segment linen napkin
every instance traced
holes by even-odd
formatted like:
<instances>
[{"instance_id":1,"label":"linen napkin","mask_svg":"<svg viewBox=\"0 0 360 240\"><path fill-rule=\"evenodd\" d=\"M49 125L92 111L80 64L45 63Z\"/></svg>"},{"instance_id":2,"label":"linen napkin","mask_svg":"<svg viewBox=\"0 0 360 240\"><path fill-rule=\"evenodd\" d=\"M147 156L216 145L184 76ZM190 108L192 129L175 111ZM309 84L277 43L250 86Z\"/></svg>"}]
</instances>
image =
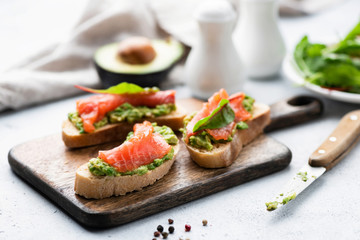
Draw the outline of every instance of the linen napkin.
<instances>
[{"instance_id":1,"label":"linen napkin","mask_svg":"<svg viewBox=\"0 0 360 240\"><path fill-rule=\"evenodd\" d=\"M161 37L161 33L146 0L126 0L116 1L90 0L87 5L83 14L79 21L76 25L68 39L60 43L56 46L51 46L35 56L25 60L21 63L15 66L0 76L0 111L7 109L7 108L16 109L31 105L74 95L81 92L73 86L77 84L89 87L100 87L100 82L92 64L92 57L95 49L104 44L118 41L130 35L138 35L145 36L150 38Z\"/></svg>"},{"instance_id":2,"label":"linen napkin","mask_svg":"<svg viewBox=\"0 0 360 240\"><path fill-rule=\"evenodd\" d=\"M17 109L39 103L71 96L81 92L73 86L76 84L94 88L100 87L100 83L92 62L92 57L95 50L102 45L113 42L119 41L131 35L137 35L152 38L161 38L169 34L189 46L193 46L197 38L198 29L192 14L197 5L206 0L183 0L179 1L161 0L89 0L79 21L75 26L70 36L64 41L55 46L50 46L38 54L22 62L0 75L0 111L7 109ZM326 7L325 0L281 0L282 6L291 6L292 10L298 10L302 12L310 11L310 2L323 3L314 5L313 11ZM182 73L182 66L180 65L173 70L164 86L169 87L179 84L183 84ZM234 7L238 8L239 0L230 0ZM329 3L333 4L342 0L330 0Z\"/></svg>"}]
</instances>

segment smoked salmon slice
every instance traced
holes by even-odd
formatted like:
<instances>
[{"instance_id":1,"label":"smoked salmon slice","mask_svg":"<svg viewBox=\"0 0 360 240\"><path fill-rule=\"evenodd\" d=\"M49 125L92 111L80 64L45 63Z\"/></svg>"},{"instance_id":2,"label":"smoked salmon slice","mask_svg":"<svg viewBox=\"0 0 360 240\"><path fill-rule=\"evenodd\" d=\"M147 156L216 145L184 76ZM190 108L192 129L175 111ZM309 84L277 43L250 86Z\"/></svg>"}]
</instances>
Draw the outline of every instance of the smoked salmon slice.
<instances>
[{"instance_id":1,"label":"smoked salmon slice","mask_svg":"<svg viewBox=\"0 0 360 240\"><path fill-rule=\"evenodd\" d=\"M232 133L233 129L236 127L236 123L241 121L245 121L251 118L251 114L245 110L241 102L245 99L245 94L241 92L231 95L230 97L224 89L220 89L219 92L214 93L212 97L210 97L207 103L204 103L202 108L193 118L186 127L186 138L185 140L188 144L189 137L197 134L202 131L193 133L193 129L196 123L201 119L206 117L210 115L213 110L218 107L218 105L222 99L228 99L229 103L235 114L235 121L222 128L216 129L205 129L205 131L209 133L215 140L220 140L222 139L227 140Z\"/></svg>"},{"instance_id":2,"label":"smoked salmon slice","mask_svg":"<svg viewBox=\"0 0 360 240\"><path fill-rule=\"evenodd\" d=\"M129 103L134 106L140 106L155 107L161 104L175 104L175 90L166 90L168 91L149 92L145 92L134 94L101 94L92 96L86 99L76 101L76 108L83 122L84 130L89 133L93 132L95 128L93 124L98 121L102 120L107 113L114 110L118 107L124 103Z\"/></svg>"},{"instance_id":3,"label":"smoked salmon slice","mask_svg":"<svg viewBox=\"0 0 360 240\"><path fill-rule=\"evenodd\" d=\"M138 168L138 167L152 163L155 159L162 158L171 151L171 146L165 141L164 137L154 131L154 129L151 123L147 121L142 122L144 123L134 125L134 135L130 139L119 146L113 149L106 151L99 151L99 158L106 162L115 168L120 172L132 171Z\"/></svg>"},{"instance_id":4,"label":"smoked salmon slice","mask_svg":"<svg viewBox=\"0 0 360 240\"><path fill-rule=\"evenodd\" d=\"M242 103L245 98L245 94L242 92L238 92L240 93L236 93L230 96L228 100L229 100L231 108L234 110L235 114L235 120L236 122L245 121L251 118L251 114L248 112L247 112Z\"/></svg>"}]
</instances>

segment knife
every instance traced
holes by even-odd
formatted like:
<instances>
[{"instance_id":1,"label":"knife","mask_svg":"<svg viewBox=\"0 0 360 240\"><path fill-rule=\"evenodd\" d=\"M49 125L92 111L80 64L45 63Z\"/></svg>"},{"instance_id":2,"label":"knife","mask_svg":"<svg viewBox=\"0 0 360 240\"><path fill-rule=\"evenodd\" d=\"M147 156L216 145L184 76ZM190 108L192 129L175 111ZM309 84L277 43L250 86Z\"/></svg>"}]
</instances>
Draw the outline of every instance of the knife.
<instances>
[{"instance_id":1,"label":"knife","mask_svg":"<svg viewBox=\"0 0 360 240\"><path fill-rule=\"evenodd\" d=\"M348 113L341 119L338 125L328 138L312 153L307 164L302 167L295 175L284 187L282 191L276 196L274 200L266 203L267 210L272 211L286 204L290 201L294 199L307 187L318 178L337 164L354 146L359 138L360 134L360 110L356 110Z\"/></svg>"}]
</instances>

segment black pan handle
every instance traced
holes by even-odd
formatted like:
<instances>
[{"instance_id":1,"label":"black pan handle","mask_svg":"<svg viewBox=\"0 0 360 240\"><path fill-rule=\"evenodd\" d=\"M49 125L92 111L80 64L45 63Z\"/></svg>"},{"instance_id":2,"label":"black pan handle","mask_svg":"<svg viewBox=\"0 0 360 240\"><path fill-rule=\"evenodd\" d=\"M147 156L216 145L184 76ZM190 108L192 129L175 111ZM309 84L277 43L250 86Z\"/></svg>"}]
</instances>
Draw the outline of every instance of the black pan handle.
<instances>
[{"instance_id":1,"label":"black pan handle","mask_svg":"<svg viewBox=\"0 0 360 240\"><path fill-rule=\"evenodd\" d=\"M323 111L323 103L317 98L310 96L296 96L270 105L271 113L271 123L265 128L264 132L269 132L277 129L284 128L302 123L317 118L322 115Z\"/></svg>"}]
</instances>

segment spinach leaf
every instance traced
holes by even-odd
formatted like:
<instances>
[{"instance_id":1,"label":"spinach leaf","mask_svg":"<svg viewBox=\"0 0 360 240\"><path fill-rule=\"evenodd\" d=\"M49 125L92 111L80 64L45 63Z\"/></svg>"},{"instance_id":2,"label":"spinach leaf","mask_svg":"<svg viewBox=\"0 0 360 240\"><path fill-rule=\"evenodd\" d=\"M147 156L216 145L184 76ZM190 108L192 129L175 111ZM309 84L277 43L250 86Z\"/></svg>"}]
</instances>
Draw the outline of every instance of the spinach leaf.
<instances>
[{"instance_id":1,"label":"spinach leaf","mask_svg":"<svg viewBox=\"0 0 360 240\"><path fill-rule=\"evenodd\" d=\"M342 42L349 41L347 40L352 40L356 39L356 37L360 36L360 21L348 34L343 40Z\"/></svg>"},{"instance_id":2,"label":"spinach leaf","mask_svg":"<svg viewBox=\"0 0 360 240\"><path fill-rule=\"evenodd\" d=\"M360 41L353 40L349 40L345 42L342 42L334 49L330 52L337 53L341 53L349 55L355 57L360 57Z\"/></svg>"},{"instance_id":3,"label":"spinach leaf","mask_svg":"<svg viewBox=\"0 0 360 240\"><path fill-rule=\"evenodd\" d=\"M346 54L341 54L329 53L331 54L326 54L324 57L327 62L330 63L344 63L352 65L358 69L360 70L360 59L358 58L353 58Z\"/></svg>"},{"instance_id":4,"label":"spinach leaf","mask_svg":"<svg viewBox=\"0 0 360 240\"><path fill-rule=\"evenodd\" d=\"M153 92L159 91L159 89L155 87L153 88L143 88L135 84L124 82L121 83L115 86L113 86L107 89L99 90L89 88L77 85L74 86L82 90L93 93L98 93L117 94L134 94L144 92L146 91Z\"/></svg>"},{"instance_id":5,"label":"spinach leaf","mask_svg":"<svg viewBox=\"0 0 360 240\"><path fill-rule=\"evenodd\" d=\"M360 21L348 34L344 39L334 46L330 48L330 52L337 53L342 53L347 54L351 56L355 56L359 57L360 55L360 40L358 39L360 36Z\"/></svg>"},{"instance_id":6,"label":"spinach leaf","mask_svg":"<svg viewBox=\"0 0 360 240\"><path fill-rule=\"evenodd\" d=\"M326 86L331 87L335 87L348 88L354 86L360 86L360 71L353 66L349 64L340 63L338 64L329 64L324 68L323 72L323 76L326 80Z\"/></svg>"},{"instance_id":7,"label":"spinach leaf","mask_svg":"<svg viewBox=\"0 0 360 240\"><path fill-rule=\"evenodd\" d=\"M327 47L323 44L312 44L308 41L308 37L304 36L303 38L297 45L294 52L294 57L295 61L300 69L303 73L306 78L322 68L326 63L324 58L322 56L322 51Z\"/></svg>"},{"instance_id":8,"label":"spinach leaf","mask_svg":"<svg viewBox=\"0 0 360 240\"><path fill-rule=\"evenodd\" d=\"M306 47L310 44L307 36L304 36L297 45L294 52L294 59L297 65L302 72L305 76L308 76L312 74L308 66L305 61L305 53Z\"/></svg>"},{"instance_id":9,"label":"spinach leaf","mask_svg":"<svg viewBox=\"0 0 360 240\"><path fill-rule=\"evenodd\" d=\"M297 65L306 81L324 87L344 91L356 93L360 93L360 21L345 38L336 44L327 47L323 44L318 44L310 43L307 37L305 35L297 45L294 52L294 59Z\"/></svg>"},{"instance_id":10,"label":"spinach leaf","mask_svg":"<svg viewBox=\"0 0 360 240\"><path fill-rule=\"evenodd\" d=\"M235 114L231 107L230 108L229 100L225 99L222 99L219 104L217 108L212 111L212 113L208 116L199 120L195 125L193 129L193 133L194 132L205 129L215 129L223 127L234 121L235 117Z\"/></svg>"}]
</instances>

